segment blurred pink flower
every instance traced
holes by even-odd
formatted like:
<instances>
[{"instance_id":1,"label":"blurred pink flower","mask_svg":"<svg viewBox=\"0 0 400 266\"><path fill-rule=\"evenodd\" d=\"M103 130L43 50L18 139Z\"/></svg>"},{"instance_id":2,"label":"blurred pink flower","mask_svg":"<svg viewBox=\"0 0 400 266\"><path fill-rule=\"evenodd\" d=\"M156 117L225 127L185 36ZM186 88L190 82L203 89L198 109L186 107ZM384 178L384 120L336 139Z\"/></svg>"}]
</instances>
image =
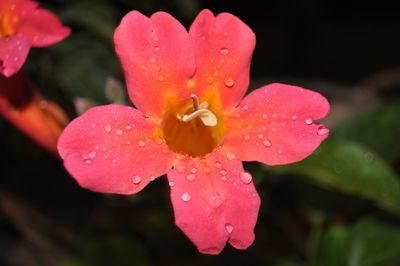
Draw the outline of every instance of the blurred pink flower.
<instances>
[{"instance_id":1,"label":"blurred pink flower","mask_svg":"<svg viewBox=\"0 0 400 266\"><path fill-rule=\"evenodd\" d=\"M242 161L258 161L271 165L286 164L301 160L311 154L328 135L328 128L312 122L325 116L330 109L326 99L319 94L299 87L281 84L270 84L254 91L242 99L248 86L251 56L255 45L255 37L251 29L235 16L224 12L216 17L207 9L198 15L188 33L180 23L167 13L158 12L149 18L136 11L132 11L124 17L114 34L114 42L126 76L129 97L137 109L114 104L92 108L69 124L59 139L58 148L66 168L82 187L98 192L128 194L137 193L157 177L167 174L176 223L202 253L219 254L227 242L238 249L246 249L254 240L254 231L260 204L260 199L253 184L251 174L243 170Z\"/></svg>"},{"instance_id":2,"label":"blurred pink flower","mask_svg":"<svg viewBox=\"0 0 400 266\"><path fill-rule=\"evenodd\" d=\"M58 157L57 148L57 141L62 131L69 121L68 117L63 110L56 103L46 100L30 82L21 75L21 73L18 73L9 78L0 76L0 114L25 134L37 143Z\"/></svg>"},{"instance_id":3,"label":"blurred pink flower","mask_svg":"<svg viewBox=\"0 0 400 266\"><path fill-rule=\"evenodd\" d=\"M29 51L30 47L40 47L49 46L62 40L70 34L70 29L62 26L57 17L52 13L44 9L38 7L37 2L30 0L0 0L0 73L7 77L11 76L21 68L25 61Z\"/></svg>"}]
</instances>

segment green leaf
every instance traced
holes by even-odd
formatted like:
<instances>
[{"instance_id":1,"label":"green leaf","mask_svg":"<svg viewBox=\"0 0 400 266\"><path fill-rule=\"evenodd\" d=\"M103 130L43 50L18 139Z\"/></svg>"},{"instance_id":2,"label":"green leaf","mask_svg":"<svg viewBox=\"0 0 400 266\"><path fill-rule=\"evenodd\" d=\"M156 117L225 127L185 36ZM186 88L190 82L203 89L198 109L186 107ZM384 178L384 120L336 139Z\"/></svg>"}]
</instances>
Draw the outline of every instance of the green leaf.
<instances>
[{"instance_id":1,"label":"green leaf","mask_svg":"<svg viewBox=\"0 0 400 266\"><path fill-rule=\"evenodd\" d=\"M372 219L364 219L350 227L342 227L336 226L326 231L321 238L320 247L317 265L332 266L339 266L343 265L356 266L395 266L400 265L400 230L396 228Z\"/></svg>"},{"instance_id":2,"label":"green leaf","mask_svg":"<svg viewBox=\"0 0 400 266\"><path fill-rule=\"evenodd\" d=\"M306 176L311 181L319 185L325 186L336 189L346 193L362 197L371 200L381 207L394 213L400 216L400 187L399 178L389 165L377 155L363 146L351 141L335 139L329 139L324 142L314 154L301 162L285 166L271 167L270 171L277 173L289 173Z\"/></svg>"},{"instance_id":3,"label":"green leaf","mask_svg":"<svg viewBox=\"0 0 400 266\"><path fill-rule=\"evenodd\" d=\"M388 103L375 107L366 112L359 115L335 129L333 133L337 136L357 141L369 146L375 151L380 154L381 157L392 162L400 159L400 145L396 145L397 142L400 135L400 101L394 101L396 102Z\"/></svg>"}]
</instances>

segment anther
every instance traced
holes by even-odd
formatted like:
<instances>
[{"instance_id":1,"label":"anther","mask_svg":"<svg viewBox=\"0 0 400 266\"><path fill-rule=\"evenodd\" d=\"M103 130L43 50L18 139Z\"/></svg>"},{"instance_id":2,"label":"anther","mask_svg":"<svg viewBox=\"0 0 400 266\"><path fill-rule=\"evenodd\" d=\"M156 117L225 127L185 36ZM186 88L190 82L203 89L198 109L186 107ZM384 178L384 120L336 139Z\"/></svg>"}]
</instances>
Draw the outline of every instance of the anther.
<instances>
[{"instance_id":1,"label":"anther","mask_svg":"<svg viewBox=\"0 0 400 266\"><path fill-rule=\"evenodd\" d=\"M195 111L199 110L199 101L197 95L193 94L191 96L193 102L193 106Z\"/></svg>"}]
</instances>

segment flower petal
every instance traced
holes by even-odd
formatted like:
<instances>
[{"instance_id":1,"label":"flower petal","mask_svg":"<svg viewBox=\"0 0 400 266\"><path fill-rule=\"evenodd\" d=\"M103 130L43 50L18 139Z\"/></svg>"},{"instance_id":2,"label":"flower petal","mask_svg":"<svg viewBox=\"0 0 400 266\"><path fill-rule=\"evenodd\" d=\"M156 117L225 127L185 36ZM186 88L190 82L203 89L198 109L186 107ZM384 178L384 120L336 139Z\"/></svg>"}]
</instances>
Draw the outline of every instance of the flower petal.
<instances>
[{"instance_id":1,"label":"flower petal","mask_svg":"<svg viewBox=\"0 0 400 266\"><path fill-rule=\"evenodd\" d=\"M58 144L58 149L66 168L82 187L98 192L126 194L136 193L142 189L155 178L166 173L171 168L174 157L165 144L155 136L156 126L144 117L142 113L133 108L114 104L91 108L81 116L72 121L66 128L60 137Z\"/></svg>"},{"instance_id":2,"label":"flower petal","mask_svg":"<svg viewBox=\"0 0 400 266\"><path fill-rule=\"evenodd\" d=\"M247 90L249 82L249 74L251 58L255 45L255 36L251 29L238 18L232 14L226 13L221 13L216 18L210 10L203 10L197 17L191 27L189 33L193 46L196 59L197 70L193 79L194 89L201 95L209 90L218 90L223 108L235 107L239 102Z\"/></svg>"},{"instance_id":3,"label":"flower petal","mask_svg":"<svg viewBox=\"0 0 400 266\"><path fill-rule=\"evenodd\" d=\"M30 49L29 45L26 38L21 34L17 34L10 37L7 37L0 39L0 71L4 76L9 77L18 72L23 65L26 59Z\"/></svg>"},{"instance_id":4,"label":"flower petal","mask_svg":"<svg viewBox=\"0 0 400 266\"><path fill-rule=\"evenodd\" d=\"M175 97L179 99L190 100L190 91L183 88L194 73L195 67L193 52L187 31L180 23L167 13L163 12L157 12L149 18L136 11L132 11L126 15L114 33L114 42L116 47L116 51L121 61L126 77L129 96L135 106L147 116L156 118L161 116L165 106L168 97Z\"/></svg>"},{"instance_id":5,"label":"flower petal","mask_svg":"<svg viewBox=\"0 0 400 266\"><path fill-rule=\"evenodd\" d=\"M226 120L227 128L223 146L232 148L232 151L241 159L247 161L259 161L269 165L275 165L291 163L299 161L311 154L328 135L329 131L327 127L323 125L313 123L313 121L323 118L329 111L329 104L325 98L318 93L295 86L280 84L271 84L254 91L244 98L239 107Z\"/></svg>"},{"instance_id":6,"label":"flower petal","mask_svg":"<svg viewBox=\"0 0 400 266\"><path fill-rule=\"evenodd\" d=\"M18 28L18 32L24 34L28 40L31 46L38 47L42 47L51 45L60 41L67 37L70 33L70 29L63 26L58 18L51 12L47 10L43 9L38 9L32 12L28 12L23 16L21 17L21 21Z\"/></svg>"},{"instance_id":7,"label":"flower petal","mask_svg":"<svg viewBox=\"0 0 400 266\"><path fill-rule=\"evenodd\" d=\"M218 150L204 158L181 157L177 160L173 169L168 172L168 178L171 189L171 198L174 210L176 224L198 248L201 253L218 254L223 249L227 241L237 249L246 249L254 240L253 230L256 223L260 204L260 200L251 179L251 175L243 170L241 161L226 155L224 150Z\"/></svg>"}]
</instances>

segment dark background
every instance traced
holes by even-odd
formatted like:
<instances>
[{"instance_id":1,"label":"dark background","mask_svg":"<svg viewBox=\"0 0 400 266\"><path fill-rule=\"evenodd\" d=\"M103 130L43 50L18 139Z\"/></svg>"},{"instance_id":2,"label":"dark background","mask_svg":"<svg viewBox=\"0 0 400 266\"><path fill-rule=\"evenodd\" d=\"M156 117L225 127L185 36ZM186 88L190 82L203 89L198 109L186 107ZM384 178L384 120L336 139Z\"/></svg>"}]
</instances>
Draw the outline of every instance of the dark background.
<instances>
[{"instance_id":1,"label":"dark background","mask_svg":"<svg viewBox=\"0 0 400 266\"><path fill-rule=\"evenodd\" d=\"M331 135L325 146L308 160L295 166L271 168L248 162L245 166L255 177L255 182L262 201L254 243L247 251L238 251L228 245L219 256L200 255L174 223L166 178L158 179L137 195L123 196L97 194L80 188L65 171L60 160L41 148L0 116L0 265L275 265L279 266L324 265L400 266L400 188L399 184L400 156L398 137L400 133L400 107L399 103L400 71L399 9L393 1L255 1L189 1L185 0L163 1L104 0L98 1L41 1L42 6L55 12L67 26L72 27L72 35L64 41L51 47L32 50L22 71L47 98L59 104L72 119L78 114L73 101L78 96L101 105L115 101L105 91L106 80L111 76L123 82L123 75L113 50L112 33L124 14L135 8L148 16L159 10L168 11L188 28L200 9L207 8L215 13L228 12L235 14L253 29L258 40L251 67L251 89L272 82L286 82L322 92L332 105L331 115L324 121L331 129Z\"/></svg>"}]
</instances>

